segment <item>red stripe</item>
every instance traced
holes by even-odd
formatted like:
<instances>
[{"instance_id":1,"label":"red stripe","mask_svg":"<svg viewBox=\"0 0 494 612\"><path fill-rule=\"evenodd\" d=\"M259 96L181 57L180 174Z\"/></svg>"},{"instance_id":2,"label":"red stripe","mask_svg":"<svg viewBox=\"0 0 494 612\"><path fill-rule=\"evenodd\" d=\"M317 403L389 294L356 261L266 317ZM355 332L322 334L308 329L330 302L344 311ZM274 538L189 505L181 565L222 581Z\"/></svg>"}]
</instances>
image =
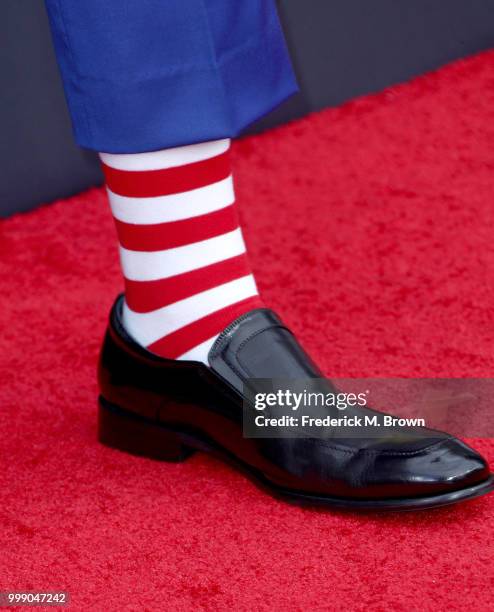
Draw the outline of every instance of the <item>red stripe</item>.
<instances>
[{"instance_id":1,"label":"red stripe","mask_svg":"<svg viewBox=\"0 0 494 612\"><path fill-rule=\"evenodd\" d=\"M256 295L224 308L198 320L170 334L150 345L148 349L153 352L166 358L175 359L212 337L219 334L231 323L240 316L253 309L263 307L263 304L258 295Z\"/></svg>"},{"instance_id":2,"label":"red stripe","mask_svg":"<svg viewBox=\"0 0 494 612\"><path fill-rule=\"evenodd\" d=\"M126 223L115 219L119 242L124 248L136 251L144 251L149 252L170 249L210 239L235 230L239 225L235 205L230 205L217 211L177 221L148 225L141 225Z\"/></svg>"},{"instance_id":3,"label":"red stripe","mask_svg":"<svg viewBox=\"0 0 494 612\"><path fill-rule=\"evenodd\" d=\"M164 307L176 302L242 277L246 276L251 273L246 253L188 272L167 278L154 281L136 281L125 279L125 299L130 309L140 313L149 312Z\"/></svg>"},{"instance_id":4,"label":"red stripe","mask_svg":"<svg viewBox=\"0 0 494 612\"><path fill-rule=\"evenodd\" d=\"M113 168L103 163L102 166L107 186L112 192L123 196L139 198L162 196L185 192L212 184L227 178L231 174L230 157L230 150L217 156L204 160L181 166L158 170L138 171L126 171Z\"/></svg>"}]
</instances>

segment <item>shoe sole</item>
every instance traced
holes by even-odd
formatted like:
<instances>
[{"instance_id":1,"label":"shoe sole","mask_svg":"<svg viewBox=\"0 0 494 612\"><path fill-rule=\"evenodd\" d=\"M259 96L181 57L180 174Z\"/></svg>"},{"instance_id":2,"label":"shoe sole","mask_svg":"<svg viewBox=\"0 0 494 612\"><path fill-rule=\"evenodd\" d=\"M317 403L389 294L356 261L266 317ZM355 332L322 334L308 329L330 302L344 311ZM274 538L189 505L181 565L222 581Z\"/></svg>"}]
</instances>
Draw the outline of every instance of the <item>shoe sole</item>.
<instances>
[{"instance_id":1,"label":"shoe sole","mask_svg":"<svg viewBox=\"0 0 494 612\"><path fill-rule=\"evenodd\" d=\"M445 493L422 497L375 499L344 498L309 494L281 488L274 485L261 473L242 462L230 453L210 441L206 441L183 431L175 430L119 408L100 397L98 415L98 439L103 445L135 455L168 462L183 462L197 451L206 452L222 460L243 472L258 485L274 497L300 505L327 507L339 509L383 511L406 511L437 508L473 499L494 491L494 474L486 480L465 488Z\"/></svg>"}]
</instances>

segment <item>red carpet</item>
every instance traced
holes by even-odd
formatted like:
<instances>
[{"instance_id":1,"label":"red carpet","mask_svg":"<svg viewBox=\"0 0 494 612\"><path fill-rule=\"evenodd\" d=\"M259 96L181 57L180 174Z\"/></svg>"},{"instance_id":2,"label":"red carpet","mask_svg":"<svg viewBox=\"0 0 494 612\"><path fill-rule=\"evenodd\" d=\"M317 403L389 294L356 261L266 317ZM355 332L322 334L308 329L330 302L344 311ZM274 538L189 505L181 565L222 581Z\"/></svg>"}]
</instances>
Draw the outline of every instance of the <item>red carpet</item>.
<instances>
[{"instance_id":1,"label":"red carpet","mask_svg":"<svg viewBox=\"0 0 494 612\"><path fill-rule=\"evenodd\" d=\"M113 226L103 190L92 190L77 197L5 221L1 226L0 267L3 289L0 298L1 337L1 506L0 589L65 589L71 593L72 609L83 610L435 610L493 610L494 577L494 495L453 507L421 513L362 515L301 509L272 500L233 470L200 453L179 466L135 458L99 446L95 438L95 364L107 312L121 284ZM265 300L284 315L328 374L347 376L494 376L494 53L485 53L404 85L236 144L237 188L254 266ZM494 463L494 440L477 440L472 443Z\"/></svg>"}]
</instances>

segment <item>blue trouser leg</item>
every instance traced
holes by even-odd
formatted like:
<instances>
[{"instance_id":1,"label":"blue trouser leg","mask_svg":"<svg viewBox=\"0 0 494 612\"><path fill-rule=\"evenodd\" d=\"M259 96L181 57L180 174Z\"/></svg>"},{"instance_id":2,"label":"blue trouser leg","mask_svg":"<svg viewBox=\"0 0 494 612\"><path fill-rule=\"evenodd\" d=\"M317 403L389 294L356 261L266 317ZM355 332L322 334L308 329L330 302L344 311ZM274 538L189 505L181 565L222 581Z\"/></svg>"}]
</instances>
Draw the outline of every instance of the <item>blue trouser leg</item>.
<instances>
[{"instance_id":1,"label":"blue trouser leg","mask_svg":"<svg viewBox=\"0 0 494 612\"><path fill-rule=\"evenodd\" d=\"M81 146L99 151L119 153L142 152L227 137L235 136L250 123L266 113L295 92L297 88L273 0L45 0L52 29L55 49L60 68L77 141Z\"/></svg>"}]
</instances>

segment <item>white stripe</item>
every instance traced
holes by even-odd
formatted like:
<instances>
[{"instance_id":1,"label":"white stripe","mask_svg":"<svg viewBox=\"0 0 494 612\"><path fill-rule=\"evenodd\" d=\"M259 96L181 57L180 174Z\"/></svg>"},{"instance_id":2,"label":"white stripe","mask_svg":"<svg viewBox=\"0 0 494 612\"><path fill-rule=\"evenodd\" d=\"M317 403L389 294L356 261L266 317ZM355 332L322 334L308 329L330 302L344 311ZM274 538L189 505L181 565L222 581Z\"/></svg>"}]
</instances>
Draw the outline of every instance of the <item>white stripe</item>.
<instances>
[{"instance_id":1,"label":"white stripe","mask_svg":"<svg viewBox=\"0 0 494 612\"><path fill-rule=\"evenodd\" d=\"M148 346L169 334L203 317L257 294L257 287L253 276L249 275L200 293L157 310L147 313L137 313L131 310L124 303L123 318L124 327L141 345Z\"/></svg>"},{"instance_id":2,"label":"white stripe","mask_svg":"<svg viewBox=\"0 0 494 612\"><path fill-rule=\"evenodd\" d=\"M216 340L218 336L215 336L202 343L177 358L183 360L199 361L208 364L208 356L212 346Z\"/></svg>"},{"instance_id":3,"label":"white stripe","mask_svg":"<svg viewBox=\"0 0 494 612\"><path fill-rule=\"evenodd\" d=\"M219 210L234 203L235 199L232 177L231 176L223 180L204 187L182 193L163 196L137 199L118 195L107 189L113 216L119 221L136 224L156 224L170 222L194 217Z\"/></svg>"},{"instance_id":4,"label":"white stripe","mask_svg":"<svg viewBox=\"0 0 494 612\"><path fill-rule=\"evenodd\" d=\"M244 253L246 249L241 230L241 228L235 230L210 239L171 249L161 251L147 252L132 251L120 246L120 258L124 275L128 280L139 281L151 281L166 278L207 266Z\"/></svg>"},{"instance_id":5,"label":"white stripe","mask_svg":"<svg viewBox=\"0 0 494 612\"><path fill-rule=\"evenodd\" d=\"M220 140L172 148L159 151L133 154L118 154L100 153L101 160L107 165L115 169L127 171L136 171L159 170L197 162L217 156L227 151L230 146L230 138Z\"/></svg>"}]
</instances>

